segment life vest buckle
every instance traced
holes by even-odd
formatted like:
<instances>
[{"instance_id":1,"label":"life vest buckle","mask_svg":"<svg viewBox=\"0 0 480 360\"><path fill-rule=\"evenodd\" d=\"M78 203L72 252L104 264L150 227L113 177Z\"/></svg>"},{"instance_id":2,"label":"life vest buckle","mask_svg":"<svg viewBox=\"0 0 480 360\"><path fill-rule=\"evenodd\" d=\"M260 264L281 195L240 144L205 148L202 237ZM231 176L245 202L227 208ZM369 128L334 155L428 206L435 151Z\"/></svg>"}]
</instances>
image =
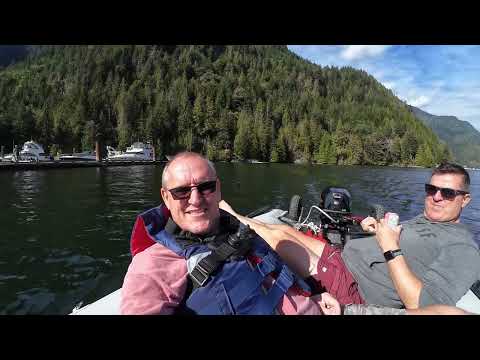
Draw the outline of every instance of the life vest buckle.
<instances>
[{"instance_id":1,"label":"life vest buckle","mask_svg":"<svg viewBox=\"0 0 480 360\"><path fill-rule=\"evenodd\" d=\"M207 270L202 267L200 261L195 267L190 274L191 277L198 287L202 287L207 281L209 278L209 274Z\"/></svg>"}]
</instances>

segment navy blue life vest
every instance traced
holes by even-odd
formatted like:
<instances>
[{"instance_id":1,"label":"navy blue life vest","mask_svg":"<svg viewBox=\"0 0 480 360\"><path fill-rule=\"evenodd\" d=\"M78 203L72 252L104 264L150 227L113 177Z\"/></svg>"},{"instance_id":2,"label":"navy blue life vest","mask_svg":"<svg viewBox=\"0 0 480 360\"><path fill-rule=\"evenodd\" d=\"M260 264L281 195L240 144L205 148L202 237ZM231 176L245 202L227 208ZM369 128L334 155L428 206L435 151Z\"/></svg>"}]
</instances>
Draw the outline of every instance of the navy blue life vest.
<instances>
[{"instance_id":1,"label":"navy blue life vest","mask_svg":"<svg viewBox=\"0 0 480 360\"><path fill-rule=\"evenodd\" d=\"M210 315L225 314L263 315L275 314L276 309L284 296L290 288L305 296L311 296L311 290L308 284L291 270L269 246L262 238L255 234L248 252L245 256L235 257L224 262L208 279L203 285L193 289L184 302L186 312L190 313ZM186 259L189 275L198 263L212 252L207 243L191 242L186 245L165 229L168 220L164 214L168 214L163 205L149 210L138 216L136 227L140 218L144 226L138 233L147 233L152 239ZM262 285L266 277L271 275L275 280L273 284L267 291ZM231 215L221 210L222 217Z\"/></svg>"}]
</instances>

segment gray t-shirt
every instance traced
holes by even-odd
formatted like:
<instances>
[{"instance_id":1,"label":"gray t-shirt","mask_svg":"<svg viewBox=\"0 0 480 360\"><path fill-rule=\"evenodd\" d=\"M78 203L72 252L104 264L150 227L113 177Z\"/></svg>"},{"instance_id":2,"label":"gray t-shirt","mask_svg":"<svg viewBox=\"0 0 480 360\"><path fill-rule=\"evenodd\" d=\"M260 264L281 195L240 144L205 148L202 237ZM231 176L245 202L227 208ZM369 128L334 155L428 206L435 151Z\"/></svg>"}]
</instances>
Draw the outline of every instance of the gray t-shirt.
<instances>
[{"instance_id":1,"label":"gray t-shirt","mask_svg":"<svg viewBox=\"0 0 480 360\"><path fill-rule=\"evenodd\" d=\"M343 315L407 315L406 309L402 309L392 308L376 305L352 304L350 304L345 306Z\"/></svg>"},{"instance_id":2,"label":"gray t-shirt","mask_svg":"<svg viewBox=\"0 0 480 360\"><path fill-rule=\"evenodd\" d=\"M420 306L435 304L455 305L475 281L480 278L480 255L478 245L473 241L473 236L466 225L458 223L435 223L428 220L422 214L401 224L403 228L400 238L400 247L403 251L407 263L412 272L422 281L423 285L420 295ZM358 283L360 294L367 303L399 308L404 307L392 282L384 256L374 236L350 240L346 245L342 253L342 257L347 267Z\"/></svg>"}]
</instances>

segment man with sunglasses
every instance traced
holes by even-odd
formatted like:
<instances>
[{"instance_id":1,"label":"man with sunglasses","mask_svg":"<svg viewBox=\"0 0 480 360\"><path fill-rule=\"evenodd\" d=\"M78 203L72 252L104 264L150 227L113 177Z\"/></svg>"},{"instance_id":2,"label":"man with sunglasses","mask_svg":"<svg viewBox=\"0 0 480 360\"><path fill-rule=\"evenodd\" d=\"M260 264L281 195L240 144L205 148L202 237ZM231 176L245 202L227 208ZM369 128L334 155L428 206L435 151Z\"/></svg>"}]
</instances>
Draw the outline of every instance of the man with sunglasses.
<instances>
[{"instance_id":1,"label":"man with sunglasses","mask_svg":"<svg viewBox=\"0 0 480 360\"><path fill-rule=\"evenodd\" d=\"M430 181L425 187L426 194L424 213L391 229L383 219L378 222L369 216L362 223L363 230L375 232L375 236L351 240L345 246L341 253L333 247L314 240L298 232L292 234L294 239L310 250L310 259L305 262L304 268L307 272L309 264L318 262L317 268L312 275L318 281L324 284L327 290L342 303L365 303L397 308L415 309L435 304L442 304L454 306L480 277L480 256L478 246L466 225L460 223L460 214L471 198L469 191L470 179L468 172L461 166L445 162L433 170ZM282 256L288 256L274 246L271 246Z\"/></svg>"},{"instance_id":2,"label":"man with sunglasses","mask_svg":"<svg viewBox=\"0 0 480 360\"><path fill-rule=\"evenodd\" d=\"M220 183L212 163L199 154L185 151L177 155L166 165L163 171L161 193L164 205L149 210L138 216L131 237L131 249L133 258L124 280L120 309L122 314L165 314L184 313L207 314L322 314L320 295L311 297L311 287L288 267L272 249L258 236L225 211L218 209L221 198Z\"/></svg>"},{"instance_id":3,"label":"man with sunglasses","mask_svg":"<svg viewBox=\"0 0 480 360\"><path fill-rule=\"evenodd\" d=\"M378 246L384 254L386 266L374 265L374 258L371 254L372 242L367 240L366 245L355 242L343 254L362 290L370 294L369 301L380 300L382 295L374 295L378 284L386 285L390 284L390 289L383 292L383 296L394 296L393 289L398 293L398 297L392 299L387 305L402 304L407 308L415 308L433 303L454 305L480 277L480 257L477 244L473 241L473 236L466 226L460 223L460 214L472 199L469 191L470 179L468 172L461 166L450 163L443 163L433 170L429 183L425 184L424 213L393 229L389 228L382 219L378 224L373 218L366 218L362 223L364 230L375 232L375 238ZM376 284L366 279L365 272L368 266L370 273L378 274L374 277L378 282L381 277L389 275L389 279ZM363 254L370 254L361 259L357 255L359 251Z\"/></svg>"}]
</instances>

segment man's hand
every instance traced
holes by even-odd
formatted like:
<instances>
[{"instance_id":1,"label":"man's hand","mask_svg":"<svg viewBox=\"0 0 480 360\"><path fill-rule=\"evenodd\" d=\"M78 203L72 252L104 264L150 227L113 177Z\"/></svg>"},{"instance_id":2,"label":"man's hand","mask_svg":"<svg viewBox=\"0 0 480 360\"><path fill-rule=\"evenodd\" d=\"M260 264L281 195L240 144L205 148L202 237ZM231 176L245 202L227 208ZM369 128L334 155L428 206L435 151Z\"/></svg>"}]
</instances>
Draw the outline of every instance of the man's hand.
<instances>
[{"instance_id":1,"label":"man's hand","mask_svg":"<svg viewBox=\"0 0 480 360\"><path fill-rule=\"evenodd\" d=\"M370 216L367 216L360 224L361 226L364 231L369 232L375 233L376 231L376 227L377 223L376 219Z\"/></svg>"},{"instance_id":2,"label":"man's hand","mask_svg":"<svg viewBox=\"0 0 480 360\"><path fill-rule=\"evenodd\" d=\"M319 304L321 309L325 316L326 315L341 315L341 307L339 303L332 295L327 292L325 292L321 294L321 298Z\"/></svg>"},{"instance_id":3,"label":"man's hand","mask_svg":"<svg viewBox=\"0 0 480 360\"><path fill-rule=\"evenodd\" d=\"M400 234L402 229L402 225L395 226L394 228L390 228L387 223L385 219L381 219L377 224L376 229L376 238L379 245L383 252L390 250L394 250L399 249Z\"/></svg>"}]
</instances>

